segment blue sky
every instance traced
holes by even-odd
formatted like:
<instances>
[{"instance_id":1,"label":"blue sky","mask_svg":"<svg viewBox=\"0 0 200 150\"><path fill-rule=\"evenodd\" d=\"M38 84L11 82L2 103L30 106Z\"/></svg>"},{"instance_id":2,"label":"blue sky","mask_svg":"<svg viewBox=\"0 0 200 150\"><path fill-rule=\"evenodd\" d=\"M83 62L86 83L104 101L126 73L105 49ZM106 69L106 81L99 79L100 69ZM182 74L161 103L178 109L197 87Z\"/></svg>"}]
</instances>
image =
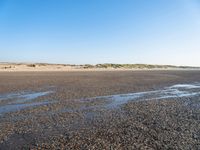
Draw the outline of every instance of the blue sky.
<instances>
[{"instance_id":1,"label":"blue sky","mask_svg":"<svg viewBox=\"0 0 200 150\"><path fill-rule=\"evenodd\" d=\"M183 65L200 66L200 1L196 0L105 0L0 0L0 61L5 62L39 62L60 63L81 64L92 63L90 64L105 63L138 63L161 64Z\"/></svg>"}]
</instances>

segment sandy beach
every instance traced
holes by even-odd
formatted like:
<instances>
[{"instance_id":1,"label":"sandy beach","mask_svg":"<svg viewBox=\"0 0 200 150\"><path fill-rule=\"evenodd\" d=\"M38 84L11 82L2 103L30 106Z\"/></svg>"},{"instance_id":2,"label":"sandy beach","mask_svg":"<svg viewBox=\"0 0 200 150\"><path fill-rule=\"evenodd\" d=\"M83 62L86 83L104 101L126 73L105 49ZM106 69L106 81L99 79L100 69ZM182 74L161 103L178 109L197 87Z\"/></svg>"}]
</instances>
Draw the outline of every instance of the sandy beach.
<instances>
[{"instance_id":1,"label":"sandy beach","mask_svg":"<svg viewBox=\"0 0 200 150\"><path fill-rule=\"evenodd\" d=\"M183 67L173 66L151 65L149 66L145 64L135 64L131 69L130 65L129 67L125 66L123 68L123 64L121 67L113 67L108 64L90 65L75 65L59 64L55 64L35 63L0 63L0 72L43 72L62 72L64 71L71 72L79 71L77 72L84 71L132 71L155 70L200 70L200 68L196 67L187 67L181 66ZM117 64L109 64L115 66L116 65L117 66ZM101 67L98 66L101 65Z\"/></svg>"},{"instance_id":2,"label":"sandy beach","mask_svg":"<svg viewBox=\"0 0 200 150\"><path fill-rule=\"evenodd\" d=\"M200 53L200 0L173 0L169 1L159 0L144 1L136 0L27 0L0 0L0 150L200 150L200 63L199 59Z\"/></svg>"},{"instance_id":3,"label":"sandy beach","mask_svg":"<svg viewBox=\"0 0 200 150\"><path fill-rule=\"evenodd\" d=\"M200 117L199 107L200 87L199 71L157 71L119 71L65 72L0 72L0 79L0 149L99 149L198 149L200 142Z\"/></svg>"}]
</instances>

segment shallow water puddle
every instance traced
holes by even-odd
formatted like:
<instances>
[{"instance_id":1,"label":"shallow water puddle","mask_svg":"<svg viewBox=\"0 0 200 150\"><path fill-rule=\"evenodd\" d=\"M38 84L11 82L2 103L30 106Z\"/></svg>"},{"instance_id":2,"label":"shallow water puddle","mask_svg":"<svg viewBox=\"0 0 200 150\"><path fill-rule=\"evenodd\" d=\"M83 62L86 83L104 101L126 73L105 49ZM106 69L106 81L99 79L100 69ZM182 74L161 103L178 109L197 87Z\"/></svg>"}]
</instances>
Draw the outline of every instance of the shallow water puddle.
<instances>
[{"instance_id":1,"label":"shallow water puddle","mask_svg":"<svg viewBox=\"0 0 200 150\"><path fill-rule=\"evenodd\" d=\"M193 84L178 84L158 90L132 93L114 95L104 96L93 97L91 98L79 99L79 102L83 102L82 106L80 108L74 109L66 108L62 110L59 111L62 112L67 112L84 111L88 110L89 112L95 110L97 110L101 108L106 109L111 109L119 107L124 104L125 104L130 101L136 101L155 100L159 100L173 98L192 97L196 96L200 96L200 83L195 83ZM37 99L37 98L51 94L54 91L46 91L42 92L30 92L12 93L8 94L0 95L0 114L2 114L19 110L29 107L37 106L41 105L45 105L51 102L46 101L40 102L34 102L33 100ZM89 105L94 102L95 102L93 106ZM101 103L95 103L101 101L103 102ZM84 104L88 103L89 102L88 106Z\"/></svg>"},{"instance_id":2,"label":"shallow water puddle","mask_svg":"<svg viewBox=\"0 0 200 150\"><path fill-rule=\"evenodd\" d=\"M19 98L23 98L14 102L16 103L22 103L30 101L39 97L47 95L51 93L52 93L52 91L49 91L45 92L40 92L28 94L23 95Z\"/></svg>"},{"instance_id":3,"label":"shallow water puddle","mask_svg":"<svg viewBox=\"0 0 200 150\"><path fill-rule=\"evenodd\" d=\"M3 103L0 107L0 113L1 115L5 113L17 111L25 108L30 107L36 106L43 105L50 103L51 102L46 101L40 102L33 102L33 100L38 98L42 96L45 96L51 93L54 93L51 91L46 91L42 92L28 92L16 93L12 93L1 95L0 96L0 102L2 101ZM30 103L27 103L28 102Z\"/></svg>"},{"instance_id":4,"label":"shallow water puddle","mask_svg":"<svg viewBox=\"0 0 200 150\"><path fill-rule=\"evenodd\" d=\"M114 95L106 96L102 96L86 99L89 100L98 100L103 99L108 100L111 102L106 104L105 103L104 107L109 108L115 108L121 105L133 100L136 101L155 100L158 100L172 98L191 97L200 95L200 84L198 83L194 83L196 84L178 84L168 87L165 88L161 90L149 91L133 93L123 94Z\"/></svg>"},{"instance_id":5,"label":"shallow water puddle","mask_svg":"<svg viewBox=\"0 0 200 150\"><path fill-rule=\"evenodd\" d=\"M16 93L12 93L1 95L0 96L0 101L4 100L13 99L21 99L22 101L25 100L23 101L27 100L27 101L38 98L38 97L47 95L48 94L52 93L52 91L47 91L45 92L28 92Z\"/></svg>"},{"instance_id":6,"label":"shallow water puddle","mask_svg":"<svg viewBox=\"0 0 200 150\"><path fill-rule=\"evenodd\" d=\"M17 111L25 108L30 107L42 105L48 104L51 102L46 101L45 102L41 102L29 103L18 104L14 104L2 106L0 106L0 115L6 113Z\"/></svg>"},{"instance_id":7,"label":"shallow water puddle","mask_svg":"<svg viewBox=\"0 0 200 150\"><path fill-rule=\"evenodd\" d=\"M81 107L76 109L70 109L68 108L61 111L64 112L73 112L80 111L84 112L86 119L97 115L95 110L100 110L101 108L106 109L113 109L118 108L122 105L127 103L130 101L140 101L155 100L159 100L173 98L178 98L189 97L200 96L200 84L195 83L197 84L178 84L168 87L166 87L160 90L149 91L132 93L114 95L104 96L93 97L91 98L79 99L78 101L83 103ZM92 105L85 106L85 103L93 103L98 101L102 101L104 103L97 103L96 105L90 106ZM192 105L196 105L195 108L199 108L200 104L198 102ZM189 100L187 105L191 105Z\"/></svg>"}]
</instances>

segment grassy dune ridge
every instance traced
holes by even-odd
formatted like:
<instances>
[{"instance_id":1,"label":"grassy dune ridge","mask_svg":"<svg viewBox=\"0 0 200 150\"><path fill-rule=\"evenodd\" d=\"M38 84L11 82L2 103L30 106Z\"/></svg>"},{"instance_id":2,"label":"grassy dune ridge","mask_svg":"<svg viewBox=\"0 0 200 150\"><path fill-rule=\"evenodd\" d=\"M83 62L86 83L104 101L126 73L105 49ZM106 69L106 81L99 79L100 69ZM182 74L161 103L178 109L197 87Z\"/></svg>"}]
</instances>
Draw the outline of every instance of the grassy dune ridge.
<instances>
[{"instance_id":1,"label":"grassy dune ridge","mask_svg":"<svg viewBox=\"0 0 200 150\"><path fill-rule=\"evenodd\" d=\"M86 69L93 70L99 70L118 69L129 69L127 70L134 69L200 69L200 67L184 66L163 65L145 64L116 64L112 63L96 64L84 64L80 65L72 64L59 64L41 63L0 63L0 71L41 71L61 71L80 70L88 70Z\"/></svg>"}]
</instances>

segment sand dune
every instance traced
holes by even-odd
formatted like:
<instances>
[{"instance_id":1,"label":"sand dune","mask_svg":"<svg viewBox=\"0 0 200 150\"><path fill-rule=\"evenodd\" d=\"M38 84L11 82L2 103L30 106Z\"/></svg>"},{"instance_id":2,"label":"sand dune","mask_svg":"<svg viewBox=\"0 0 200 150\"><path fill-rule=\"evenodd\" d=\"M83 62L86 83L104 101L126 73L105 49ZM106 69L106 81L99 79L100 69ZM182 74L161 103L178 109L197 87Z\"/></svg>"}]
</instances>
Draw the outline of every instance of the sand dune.
<instances>
[{"instance_id":1,"label":"sand dune","mask_svg":"<svg viewBox=\"0 0 200 150\"><path fill-rule=\"evenodd\" d=\"M34 64L26 63L0 63L0 70L1 72L18 71L103 71L108 70L106 71L112 70L110 71L117 70L172 70L193 69L200 69L197 67L177 66L163 65L157 65L139 64L104 64L90 65L86 64L82 65L78 65L60 64L56 64L38 63L32 63Z\"/></svg>"}]
</instances>

